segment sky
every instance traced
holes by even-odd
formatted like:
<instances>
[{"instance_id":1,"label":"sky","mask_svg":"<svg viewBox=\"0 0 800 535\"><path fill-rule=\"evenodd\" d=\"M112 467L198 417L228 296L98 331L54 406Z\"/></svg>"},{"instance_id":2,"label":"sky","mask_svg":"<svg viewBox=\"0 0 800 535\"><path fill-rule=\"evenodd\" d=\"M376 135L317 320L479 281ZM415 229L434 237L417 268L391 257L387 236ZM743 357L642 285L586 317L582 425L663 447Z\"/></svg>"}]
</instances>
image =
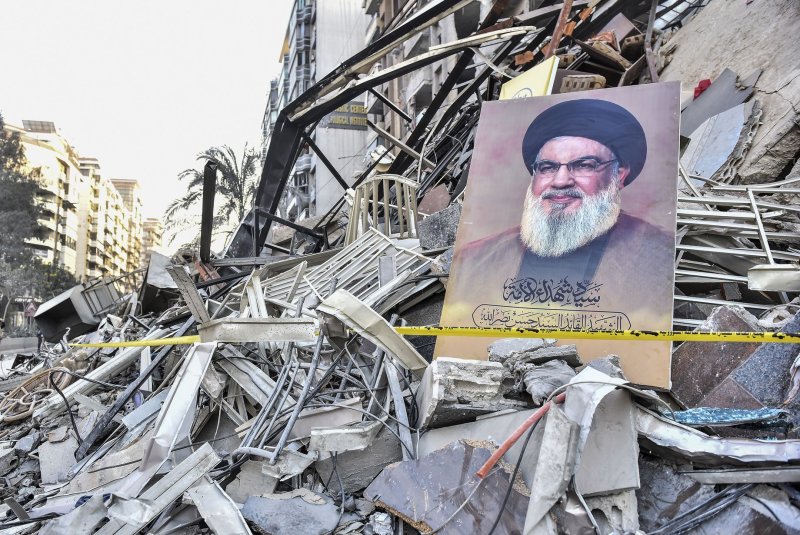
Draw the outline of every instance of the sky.
<instances>
[{"instance_id":1,"label":"sky","mask_svg":"<svg viewBox=\"0 0 800 535\"><path fill-rule=\"evenodd\" d=\"M141 185L144 217L160 217L169 202L185 193L185 185L177 180L178 173L188 167L200 168L195 156L208 147L227 144L240 155L245 143L258 146L270 80L280 72L279 56L293 0L239 0L223 2L206 0L139 0L133 3L114 0L3 0L0 21L0 111L7 122L21 126L22 119L52 121L81 155L98 158L105 177L137 179Z\"/></svg>"}]
</instances>

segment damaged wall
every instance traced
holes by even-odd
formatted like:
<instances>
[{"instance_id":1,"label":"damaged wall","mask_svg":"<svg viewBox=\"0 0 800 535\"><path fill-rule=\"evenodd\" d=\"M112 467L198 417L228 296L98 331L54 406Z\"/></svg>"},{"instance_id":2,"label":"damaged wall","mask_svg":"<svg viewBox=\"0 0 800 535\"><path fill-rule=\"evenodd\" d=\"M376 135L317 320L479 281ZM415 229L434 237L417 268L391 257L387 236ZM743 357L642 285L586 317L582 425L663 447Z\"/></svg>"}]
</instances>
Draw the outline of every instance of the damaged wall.
<instances>
[{"instance_id":1,"label":"damaged wall","mask_svg":"<svg viewBox=\"0 0 800 535\"><path fill-rule=\"evenodd\" d=\"M755 97L763 103L762 125L756 133L753 143L738 173L743 183L767 182L777 180L797 156L800 149L800 127L797 122L800 111L800 64L798 58L800 47L797 38L797 30L800 26L800 4L794 0L776 0L749 2L740 1L713 0L692 19L663 46L662 51L666 52L671 47L676 47L661 75L662 81L679 80L683 82L683 91L692 91L700 80L716 78L726 67L736 72L740 78L746 78L759 69L763 71L758 80Z\"/></svg>"}]
</instances>

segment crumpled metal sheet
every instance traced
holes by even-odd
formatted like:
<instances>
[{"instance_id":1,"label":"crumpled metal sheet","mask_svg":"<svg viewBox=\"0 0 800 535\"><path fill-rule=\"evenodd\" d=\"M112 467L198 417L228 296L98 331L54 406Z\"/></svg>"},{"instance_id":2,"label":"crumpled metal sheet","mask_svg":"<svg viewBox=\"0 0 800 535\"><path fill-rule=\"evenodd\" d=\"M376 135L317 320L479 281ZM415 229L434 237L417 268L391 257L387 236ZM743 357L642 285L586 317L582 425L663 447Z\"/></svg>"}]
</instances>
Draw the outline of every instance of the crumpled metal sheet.
<instances>
[{"instance_id":1,"label":"crumpled metal sheet","mask_svg":"<svg viewBox=\"0 0 800 535\"><path fill-rule=\"evenodd\" d=\"M79 507L67 514L47 522L39 532L40 535L73 535L86 533L90 533L107 517L107 507L104 503L103 494L95 494Z\"/></svg>"},{"instance_id":2,"label":"crumpled metal sheet","mask_svg":"<svg viewBox=\"0 0 800 535\"><path fill-rule=\"evenodd\" d=\"M208 525L216 535L252 535L237 506L232 500L219 486L215 481L206 478L187 491L185 495L197 509Z\"/></svg>"},{"instance_id":3,"label":"crumpled metal sheet","mask_svg":"<svg viewBox=\"0 0 800 535\"><path fill-rule=\"evenodd\" d=\"M716 466L724 464L748 465L755 464L780 464L797 463L800 458L800 440L763 440L713 437L691 428L661 417L646 409L637 406L636 425L640 437L651 450L664 454L675 456L705 465Z\"/></svg>"},{"instance_id":4,"label":"crumpled metal sheet","mask_svg":"<svg viewBox=\"0 0 800 535\"><path fill-rule=\"evenodd\" d=\"M317 307L318 312L334 316L351 328L357 330L360 335L369 340L393 357L397 359L419 379L429 364L405 338L398 334L385 319L346 290L337 290Z\"/></svg>"},{"instance_id":5,"label":"crumpled metal sheet","mask_svg":"<svg viewBox=\"0 0 800 535\"><path fill-rule=\"evenodd\" d=\"M139 468L128 477L126 482L116 494L121 497L131 498L137 496L168 458L175 444L184 438L188 437L191 426L194 420L199 389L217 345L215 341L207 343L196 343L187 353L168 396L160 410L153 435L145 449L144 455Z\"/></svg>"}]
</instances>

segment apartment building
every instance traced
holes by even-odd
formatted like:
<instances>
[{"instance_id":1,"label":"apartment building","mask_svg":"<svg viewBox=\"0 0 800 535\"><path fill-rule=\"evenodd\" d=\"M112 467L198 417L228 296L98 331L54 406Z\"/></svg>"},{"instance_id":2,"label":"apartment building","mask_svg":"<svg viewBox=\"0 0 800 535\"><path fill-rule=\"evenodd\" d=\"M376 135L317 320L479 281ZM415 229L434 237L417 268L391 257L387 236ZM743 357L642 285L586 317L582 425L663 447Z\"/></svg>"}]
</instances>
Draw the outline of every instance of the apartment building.
<instances>
[{"instance_id":1,"label":"apartment building","mask_svg":"<svg viewBox=\"0 0 800 535\"><path fill-rule=\"evenodd\" d=\"M149 265L150 251L161 246L163 231L163 225L160 219L156 218L148 218L143 221L142 230L142 241L140 263L142 267Z\"/></svg>"},{"instance_id":2,"label":"apartment building","mask_svg":"<svg viewBox=\"0 0 800 535\"><path fill-rule=\"evenodd\" d=\"M6 124L6 130L19 133L30 168L38 168L40 172L39 203L43 210L39 223L45 230L45 235L40 239L31 239L26 241L35 254L45 262L62 266L73 274L79 273L80 230L79 207L81 197L86 188L86 180L80 171L78 154L57 130L53 122L24 120L22 127Z\"/></svg>"},{"instance_id":3,"label":"apartment building","mask_svg":"<svg viewBox=\"0 0 800 535\"><path fill-rule=\"evenodd\" d=\"M362 0L295 0L280 57L282 69L278 78L270 83L268 100L262 123L262 158L266 157L267 148L278 112L322 77L364 46L363 40L369 19L363 11ZM352 183L354 174L362 163L367 137L366 115L363 101L355 101L343 106L322 120L312 135L313 140L347 183ZM306 147L294 166L281 207L282 216L297 219L325 213L345 192L333 175L318 159L312 150Z\"/></svg>"},{"instance_id":4,"label":"apartment building","mask_svg":"<svg viewBox=\"0 0 800 535\"><path fill-rule=\"evenodd\" d=\"M81 281L102 276L116 277L139 267L141 255L142 220L142 205L136 180L120 180L118 186L102 175L99 161L95 158L81 156L59 131L53 122L24 120L21 127L6 123L5 129L19 133L29 167L39 169L40 177L38 200L44 211L39 222L46 231L43 239L32 239L27 242L36 255L45 262L60 265L72 273Z\"/></svg>"},{"instance_id":5,"label":"apartment building","mask_svg":"<svg viewBox=\"0 0 800 535\"><path fill-rule=\"evenodd\" d=\"M127 212L127 229L128 233L125 272L130 272L143 267L140 262L142 255L143 223L141 194L138 181L130 179L111 179L112 183L121 196Z\"/></svg>"},{"instance_id":6,"label":"apartment building","mask_svg":"<svg viewBox=\"0 0 800 535\"><path fill-rule=\"evenodd\" d=\"M129 180L115 181L103 176L99 163L96 158L81 158L81 171L87 179L89 187L81 203L81 219L87 227L83 237L86 241L85 279L103 276L116 277L139 268L142 228L141 201L138 191L138 183Z\"/></svg>"}]
</instances>

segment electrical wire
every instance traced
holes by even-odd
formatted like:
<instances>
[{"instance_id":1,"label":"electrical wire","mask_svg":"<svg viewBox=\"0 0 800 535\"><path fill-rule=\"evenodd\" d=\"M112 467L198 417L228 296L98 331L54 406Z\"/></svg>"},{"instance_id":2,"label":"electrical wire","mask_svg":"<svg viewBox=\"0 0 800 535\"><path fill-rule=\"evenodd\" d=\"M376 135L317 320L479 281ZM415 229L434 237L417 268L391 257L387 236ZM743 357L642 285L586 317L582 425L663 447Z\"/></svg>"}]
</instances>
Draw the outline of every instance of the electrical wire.
<instances>
[{"instance_id":1,"label":"electrical wire","mask_svg":"<svg viewBox=\"0 0 800 535\"><path fill-rule=\"evenodd\" d=\"M339 483L340 489L340 507L339 516L335 527L331 530L325 534L328 535L335 533L338 529L340 523L344 515L345 505L345 491L342 478L341 478L337 468L337 456L338 454L334 452L332 456L333 459L332 464L332 473L331 475L335 474Z\"/></svg>"},{"instance_id":2,"label":"electrical wire","mask_svg":"<svg viewBox=\"0 0 800 535\"><path fill-rule=\"evenodd\" d=\"M80 434L75 420L68 400L61 390L56 384L53 377L56 372L48 373L48 378L51 386L59 395L63 400L66 407L66 411L68 415L74 432L79 443L84 441Z\"/></svg>"},{"instance_id":3,"label":"electrical wire","mask_svg":"<svg viewBox=\"0 0 800 535\"><path fill-rule=\"evenodd\" d=\"M748 494L746 497L755 501L762 505L762 506L768 510L770 514L779 524L783 524L783 523L778 516L774 511L766 502L759 498Z\"/></svg>"},{"instance_id":4,"label":"electrical wire","mask_svg":"<svg viewBox=\"0 0 800 535\"><path fill-rule=\"evenodd\" d=\"M85 381L109 388L126 389L129 385L119 385L105 382L90 378L84 375L79 374L66 369L60 369L53 372L54 373L62 373L67 374Z\"/></svg>"},{"instance_id":5,"label":"electrical wire","mask_svg":"<svg viewBox=\"0 0 800 535\"><path fill-rule=\"evenodd\" d=\"M505 494L498 513L488 535L493 535L500 522L510 496L526 450L536 425L536 423L530 427L522 446L521 450L514 469L510 479L508 487Z\"/></svg>"}]
</instances>

